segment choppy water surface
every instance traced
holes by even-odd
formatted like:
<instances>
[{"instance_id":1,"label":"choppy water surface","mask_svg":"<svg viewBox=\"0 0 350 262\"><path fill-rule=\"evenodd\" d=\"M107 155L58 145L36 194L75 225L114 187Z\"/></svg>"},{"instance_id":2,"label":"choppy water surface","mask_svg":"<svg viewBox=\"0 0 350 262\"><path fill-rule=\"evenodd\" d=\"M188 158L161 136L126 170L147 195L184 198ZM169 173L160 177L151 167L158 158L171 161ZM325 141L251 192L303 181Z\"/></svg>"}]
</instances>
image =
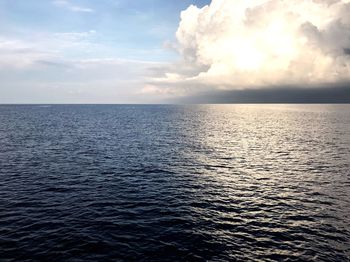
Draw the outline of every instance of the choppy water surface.
<instances>
[{"instance_id":1,"label":"choppy water surface","mask_svg":"<svg viewBox=\"0 0 350 262\"><path fill-rule=\"evenodd\" d=\"M9 261L236 261L350 261L350 105L271 105L155 106L69 106L0 106L0 261Z\"/></svg>"}]
</instances>

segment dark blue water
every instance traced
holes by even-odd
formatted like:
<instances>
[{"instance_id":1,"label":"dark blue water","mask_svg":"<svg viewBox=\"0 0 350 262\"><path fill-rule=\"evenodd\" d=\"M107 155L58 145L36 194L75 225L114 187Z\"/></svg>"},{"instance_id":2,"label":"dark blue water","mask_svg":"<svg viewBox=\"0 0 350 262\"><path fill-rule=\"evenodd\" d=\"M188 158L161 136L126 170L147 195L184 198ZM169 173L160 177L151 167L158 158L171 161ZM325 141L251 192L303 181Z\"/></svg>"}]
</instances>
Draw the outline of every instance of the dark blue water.
<instances>
[{"instance_id":1,"label":"dark blue water","mask_svg":"<svg viewBox=\"0 0 350 262\"><path fill-rule=\"evenodd\" d=\"M350 105L274 105L180 106L111 106L57 105L53 106L0 106L0 261L350 261Z\"/></svg>"}]
</instances>

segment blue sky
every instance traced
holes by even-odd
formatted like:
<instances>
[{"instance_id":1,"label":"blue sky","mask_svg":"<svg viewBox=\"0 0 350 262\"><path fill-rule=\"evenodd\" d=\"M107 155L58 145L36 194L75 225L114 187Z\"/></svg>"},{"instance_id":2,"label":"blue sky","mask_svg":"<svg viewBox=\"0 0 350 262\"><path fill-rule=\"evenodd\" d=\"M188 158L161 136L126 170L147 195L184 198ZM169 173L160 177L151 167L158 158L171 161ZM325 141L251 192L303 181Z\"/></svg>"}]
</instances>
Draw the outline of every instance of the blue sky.
<instances>
[{"instance_id":1,"label":"blue sky","mask_svg":"<svg viewBox=\"0 0 350 262\"><path fill-rule=\"evenodd\" d=\"M137 89L142 87L148 67L155 66L159 63L167 63L177 59L178 54L166 46L175 41L175 35L180 19L180 12L192 4L202 7L210 2L206 0L185 0L181 1L149 0L98 0L0 0L0 77L1 81L0 94L0 103L100 103L142 102L144 100L138 96Z\"/></svg>"},{"instance_id":2,"label":"blue sky","mask_svg":"<svg viewBox=\"0 0 350 262\"><path fill-rule=\"evenodd\" d=\"M201 7L209 2L207 1L182 0L184 1L140 0L135 1L125 0L30 0L0 0L0 11L1 19L0 34L22 38L26 40L31 40L39 34L58 33L72 33L95 32L89 39L94 43L103 46L93 56L115 56L127 58L146 58L152 60L162 60L167 58L170 54L161 50L164 42L174 40L174 34L178 25L180 11L186 9L191 3ZM75 53L74 55L84 55Z\"/></svg>"}]
</instances>

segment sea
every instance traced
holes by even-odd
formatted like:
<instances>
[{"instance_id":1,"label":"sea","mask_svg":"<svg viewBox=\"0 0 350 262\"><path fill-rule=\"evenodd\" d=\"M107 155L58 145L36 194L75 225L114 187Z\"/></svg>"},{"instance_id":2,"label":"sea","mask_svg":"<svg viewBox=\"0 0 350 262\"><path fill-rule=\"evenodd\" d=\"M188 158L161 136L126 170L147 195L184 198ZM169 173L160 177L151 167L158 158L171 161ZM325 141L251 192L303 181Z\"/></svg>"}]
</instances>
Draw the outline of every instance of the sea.
<instances>
[{"instance_id":1,"label":"sea","mask_svg":"<svg viewBox=\"0 0 350 262\"><path fill-rule=\"evenodd\" d=\"M181 261L350 261L350 105L238 104L234 105L0 105L0 261Z\"/></svg>"}]
</instances>

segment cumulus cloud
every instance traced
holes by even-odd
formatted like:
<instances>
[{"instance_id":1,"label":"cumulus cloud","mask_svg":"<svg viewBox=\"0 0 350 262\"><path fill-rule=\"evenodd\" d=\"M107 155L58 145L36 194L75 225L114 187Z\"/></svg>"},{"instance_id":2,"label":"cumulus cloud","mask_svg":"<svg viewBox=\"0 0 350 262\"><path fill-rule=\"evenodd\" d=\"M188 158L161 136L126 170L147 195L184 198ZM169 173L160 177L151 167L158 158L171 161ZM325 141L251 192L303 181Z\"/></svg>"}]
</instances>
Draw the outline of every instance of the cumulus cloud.
<instances>
[{"instance_id":1,"label":"cumulus cloud","mask_svg":"<svg viewBox=\"0 0 350 262\"><path fill-rule=\"evenodd\" d=\"M318 84L350 81L350 0L295 0L291 1L271 0L212 0L210 5L200 8L192 5L186 10L181 13L181 21L176 34L177 40L177 48L183 59L180 64L163 69L163 73L152 79L150 83L167 88L171 86L210 86L226 89L240 89L284 85L314 86Z\"/></svg>"}]
</instances>

